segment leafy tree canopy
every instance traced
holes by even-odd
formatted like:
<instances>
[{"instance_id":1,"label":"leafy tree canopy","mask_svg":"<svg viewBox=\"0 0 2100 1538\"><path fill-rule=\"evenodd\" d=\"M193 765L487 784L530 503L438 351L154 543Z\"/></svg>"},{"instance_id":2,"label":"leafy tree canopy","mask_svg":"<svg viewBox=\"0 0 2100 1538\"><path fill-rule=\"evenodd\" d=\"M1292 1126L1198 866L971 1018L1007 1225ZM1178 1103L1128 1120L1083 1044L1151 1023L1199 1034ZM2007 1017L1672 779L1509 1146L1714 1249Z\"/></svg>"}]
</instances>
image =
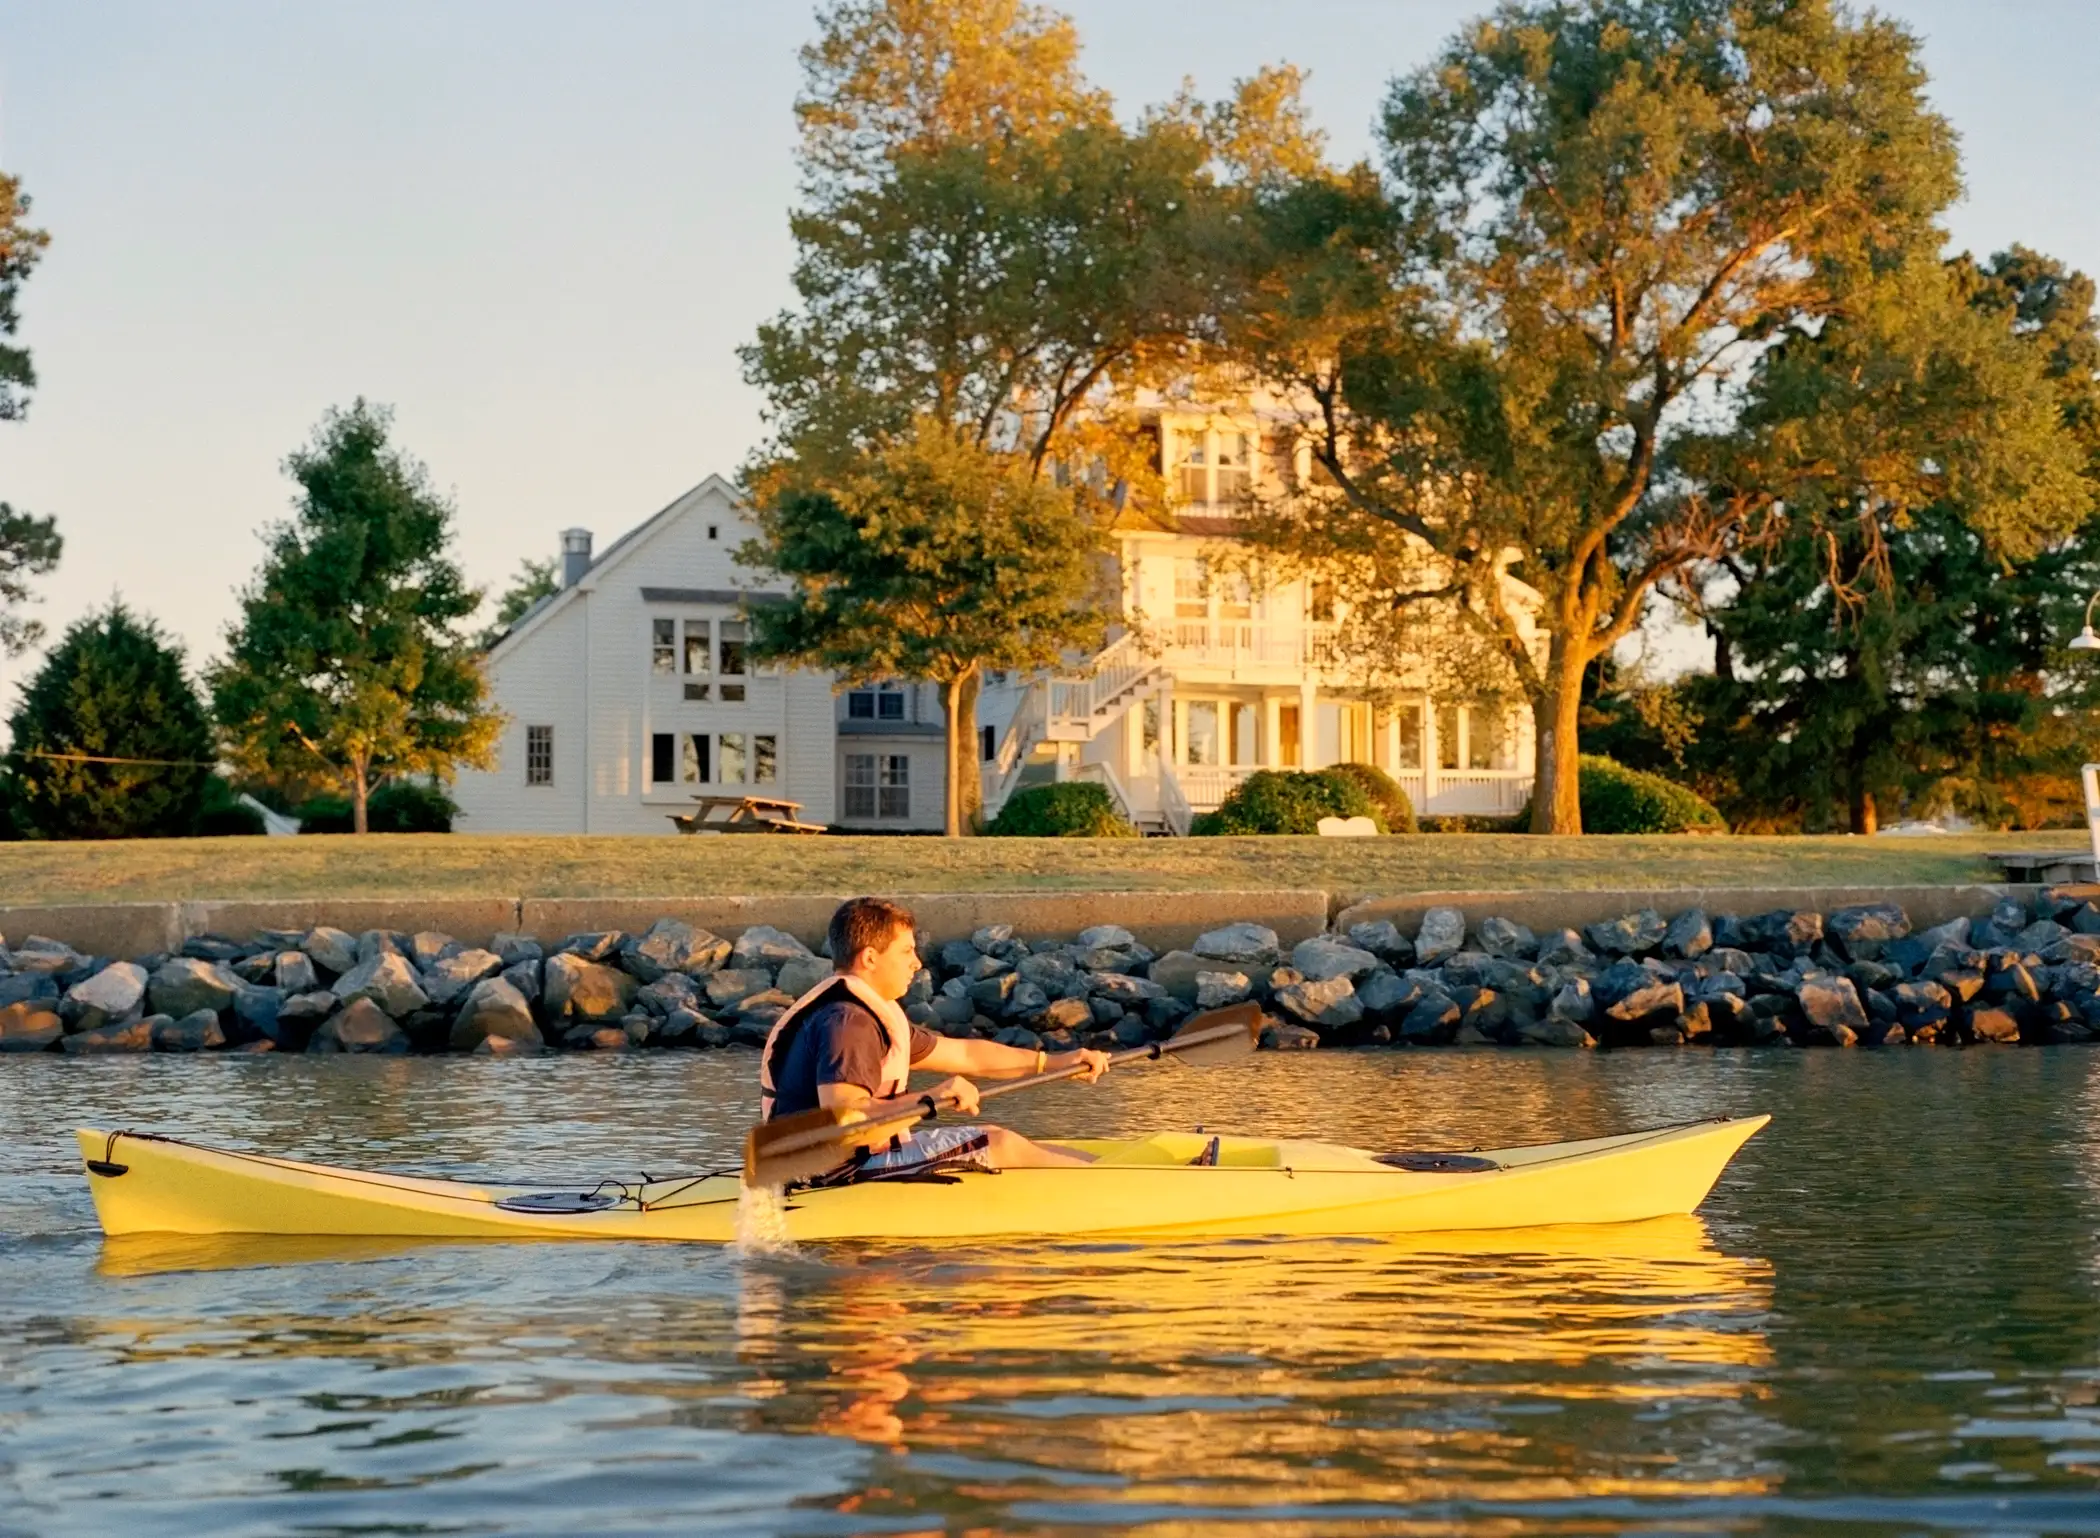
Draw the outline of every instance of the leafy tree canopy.
<instances>
[{"instance_id":1,"label":"leafy tree canopy","mask_svg":"<svg viewBox=\"0 0 2100 1538\"><path fill-rule=\"evenodd\" d=\"M28 350L13 341L19 325L20 288L49 244L48 233L29 226L30 199L20 191L19 179L0 172L0 422L21 419L36 378ZM15 656L42 639L42 624L19 614L20 607L30 599L28 579L55 569L63 547L52 516L36 517L0 500L0 650Z\"/></svg>"},{"instance_id":2,"label":"leafy tree canopy","mask_svg":"<svg viewBox=\"0 0 2100 1538\"><path fill-rule=\"evenodd\" d=\"M389 412L361 400L325 416L308 446L289 455L284 468L299 487L292 518L264 530L267 556L228 635L228 654L209 677L229 753L248 772L315 773L351 799L356 831L365 832L370 791L389 776L421 773L447 782L459 765L491 765L502 717L490 708L474 648L456 629L481 603L448 552L452 512L422 466L391 445Z\"/></svg>"},{"instance_id":3,"label":"leafy tree canopy","mask_svg":"<svg viewBox=\"0 0 2100 1538\"><path fill-rule=\"evenodd\" d=\"M537 560L526 557L499 599L493 623L482 631L477 639L477 647L486 652L520 619L542 600L559 592L561 585L558 562L552 558Z\"/></svg>"},{"instance_id":4,"label":"leafy tree canopy","mask_svg":"<svg viewBox=\"0 0 2100 1538\"><path fill-rule=\"evenodd\" d=\"M1728 0L1532 0L1504 5L1391 90L1381 125L1383 166L1302 175L1258 198L1251 275L1230 330L1241 356L1306 406L1298 430L1317 463L1316 477L1257 522L1272 552L1333 565L1358 610L1392 614L1431 602L1489 643L1531 703L1539 726L1535 829L1580 831L1576 730L1583 670L1634 628L1657 581L1718 550L1731 532L1806 483L1687 482L1676 451L1734 413L1746 372L1778 337L1814 332L1851 297L1941 238L1933 221L1958 189L1953 132L1926 104L1915 40L1896 23L1824 0L1769 7ZM1530 585L1536 605L1513 603L1506 573Z\"/></svg>"},{"instance_id":5,"label":"leafy tree canopy","mask_svg":"<svg viewBox=\"0 0 2100 1538\"><path fill-rule=\"evenodd\" d=\"M181 651L151 619L135 614L119 600L71 626L24 689L9 724L12 747L5 795L19 830L33 838L90 839L187 835L195 831L214 757L212 722L185 669Z\"/></svg>"}]
</instances>

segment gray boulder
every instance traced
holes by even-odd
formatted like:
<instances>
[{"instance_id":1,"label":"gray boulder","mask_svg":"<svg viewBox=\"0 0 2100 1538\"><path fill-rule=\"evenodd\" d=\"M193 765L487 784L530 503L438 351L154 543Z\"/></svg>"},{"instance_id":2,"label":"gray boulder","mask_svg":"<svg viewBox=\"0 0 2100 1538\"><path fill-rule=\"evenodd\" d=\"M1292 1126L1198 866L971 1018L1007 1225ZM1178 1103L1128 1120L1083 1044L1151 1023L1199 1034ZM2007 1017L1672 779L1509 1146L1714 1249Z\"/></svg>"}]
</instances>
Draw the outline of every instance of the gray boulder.
<instances>
[{"instance_id":1,"label":"gray boulder","mask_svg":"<svg viewBox=\"0 0 2100 1538\"><path fill-rule=\"evenodd\" d=\"M203 1009L221 1011L230 1006L242 985L223 965L190 958L176 957L164 962L151 976L148 986L148 997L153 1011L179 1018Z\"/></svg>"},{"instance_id":2,"label":"gray boulder","mask_svg":"<svg viewBox=\"0 0 2100 1538\"><path fill-rule=\"evenodd\" d=\"M1460 1024L1461 1012L1458 1002L1442 992L1425 992L1401 1022L1398 1033L1401 1040L1418 1044L1450 1042Z\"/></svg>"},{"instance_id":3,"label":"gray boulder","mask_svg":"<svg viewBox=\"0 0 2100 1538\"><path fill-rule=\"evenodd\" d=\"M1307 1027L1288 1022L1275 1022L1264 1026L1257 1039L1257 1047L1264 1050L1288 1051L1317 1049L1320 1044L1319 1033Z\"/></svg>"},{"instance_id":4,"label":"gray boulder","mask_svg":"<svg viewBox=\"0 0 2100 1538\"><path fill-rule=\"evenodd\" d=\"M664 975L639 989L634 998L633 1003L652 1016L663 1019L680 1010L697 1011L701 1006L702 992L693 979L681 973L672 972Z\"/></svg>"},{"instance_id":5,"label":"gray boulder","mask_svg":"<svg viewBox=\"0 0 2100 1538\"><path fill-rule=\"evenodd\" d=\"M1309 980L1280 989L1272 1001L1282 1013L1303 1024L1330 1029L1352 1026L1363 1020L1364 1010L1348 977L1336 977L1324 980Z\"/></svg>"},{"instance_id":6,"label":"gray boulder","mask_svg":"<svg viewBox=\"0 0 2100 1538\"><path fill-rule=\"evenodd\" d=\"M520 960L504 968L500 976L530 1002L536 1002L542 997L543 979L543 962L537 957Z\"/></svg>"},{"instance_id":7,"label":"gray boulder","mask_svg":"<svg viewBox=\"0 0 2100 1538\"><path fill-rule=\"evenodd\" d=\"M524 1047L538 1048L544 1044L527 999L502 977L484 979L474 984L450 1030L449 1045L455 1052L476 1050L487 1038L500 1037Z\"/></svg>"},{"instance_id":8,"label":"gray boulder","mask_svg":"<svg viewBox=\"0 0 2100 1538\"><path fill-rule=\"evenodd\" d=\"M1516 1038L1521 1044L1559 1048L1581 1048L1594 1047L1596 1042L1583 1025L1558 1014L1541 1019L1522 1022L1516 1028Z\"/></svg>"},{"instance_id":9,"label":"gray boulder","mask_svg":"<svg viewBox=\"0 0 2100 1538\"><path fill-rule=\"evenodd\" d=\"M1021 958L1014 969L1024 981L1034 983L1052 998L1085 996L1087 988L1078 968L1066 957L1054 952L1047 952Z\"/></svg>"},{"instance_id":10,"label":"gray boulder","mask_svg":"<svg viewBox=\"0 0 2100 1538\"><path fill-rule=\"evenodd\" d=\"M1504 917L1492 916L1481 921L1476 930L1476 937L1480 950L1492 958L1530 958L1536 954L1538 944L1536 936L1527 926Z\"/></svg>"},{"instance_id":11,"label":"gray boulder","mask_svg":"<svg viewBox=\"0 0 2100 1538\"><path fill-rule=\"evenodd\" d=\"M28 1002L18 1002L0 1008L0 1054L39 1052L49 1050L58 1044L65 1033L61 1018L51 1010L38 1008Z\"/></svg>"},{"instance_id":12,"label":"gray boulder","mask_svg":"<svg viewBox=\"0 0 2100 1538\"><path fill-rule=\"evenodd\" d=\"M281 988L257 986L242 989L235 999L232 1012L234 1025L228 1039L244 1044L258 1040L278 1041L284 1032L280 1022L287 996Z\"/></svg>"},{"instance_id":13,"label":"gray boulder","mask_svg":"<svg viewBox=\"0 0 2100 1538\"><path fill-rule=\"evenodd\" d=\"M1568 927L1550 932L1540 940L1536 958L1541 965L1572 967L1592 965L1595 959L1578 932Z\"/></svg>"},{"instance_id":14,"label":"gray boulder","mask_svg":"<svg viewBox=\"0 0 2100 1538\"><path fill-rule=\"evenodd\" d=\"M1580 977L1574 977L1565 982L1554 995L1548 1007L1549 1018L1580 1026L1586 1026L1595 1018L1596 1004L1589 981Z\"/></svg>"},{"instance_id":15,"label":"gray boulder","mask_svg":"<svg viewBox=\"0 0 2100 1538\"><path fill-rule=\"evenodd\" d=\"M360 933L357 939L357 959L359 963L369 962L379 956L389 954L407 957L412 938L404 932L372 929Z\"/></svg>"},{"instance_id":16,"label":"gray boulder","mask_svg":"<svg viewBox=\"0 0 2100 1538\"><path fill-rule=\"evenodd\" d=\"M1901 907L1890 903L1873 903L1838 909L1829 915L1824 926L1825 931L1847 958L1856 961L1878 961L1888 944L1909 936L1911 926L1907 915Z\"/></svg>"},{"instance_id":17,"label":"gray boulder","mask_svg":"<svg viewBox=\"0 0 2100 1538\"><path fill-rule=\"evenodd\" d=\"M503 960L506 969L525 961L541 961L544 957L544 948L538 940L531 936L513 932L496 934L490 945Z\"/></svg>"},{"instance_id":18,"label":"gray boulder","mask_svg":"<svg viewBox=\"0 0 2100 1538\"><path fill-rule=\"evenodd\" d=\"M577 932L565 937L555 948L555 954L573 956L589 962L603 963L616 956L626 937L621 931Z\"/></svg>"},{"instance_id":19,"label":"gray boulder","mask_svg":"<svg viewBox=\"0 0 2100 1538\"><path fill-rule=\"evenodd\" d=\"M1868 1025L1867 1015L1854 986L1849 978L1825 976L1805 979L1798 984L1794 994L1806 1023L1805 1040L1812 1044L1852 1045Z\"/></svg>"},{"instance_id":20,"label":"gray boulder","mask_svg":"<svg viewBox=\"0 0 2100 1538\"><path fill-rule=\"evenodd\" d=\"M1198 937L1192 948L1196 955L1208 960L1244 964L1273 964L1281 958L1280 943L1274 929L1250 922L1239 922L1206 932Z\"/></svg>"},{"instance_id":21,"label":"gray boulder","mask_svg":"<svg viewBox=\"0 0 2100 1538\"><path fill-rule=\"evenodd\" d=\"M224 1047L226 1039L217 1014L209 1010L200 1010L178 1020L157 1015L149 1032L153 1050L163 1052L197 1052Z\"/></svg>"},{"instance_id":22,"label":"gray boulder","mask_svg":"<svg viewBox=\"0 0 2100 1538\"><path fill-rule=\"evenodd\" d=\"M426 971L422 985L430 1004L444 1008L462 997L477 983L501 970L501 958L494 952L481 949L465 949L435 960Z\"/></svg>"},{"instance_id":23,"label":"gray boulder","mask_svg":"<svg viewBox=\"0 0 2100 1538\"><path fill-rule=\"evenodd\" d=\"M746 929L735 942L730 953L731 964L738 969L764 968L775 972L789 961L811 957L812 953L795 937L771 926L757 925Z\"/></svg>"},{"instance_id":24,"label":"gray boulder","mask_svg":"<svg viewBox=\"0 0 2100 1538\"><path fill-rule=\"evenodd\" d=\"M67 990L62 1014L77 1030L95 1029L108 1024L129 1022L142 1015L149 977L145 969L131 962L118 961Z\"/></svg>"},{"instance_id":25,"label":"gray boulder","mask_svg":"<svg viewBox=\"0 0 2100 1538\"><path fill-rule=\"evenodd\" d=\"M332 990L345 1006L368 998L393 1019L403 1019L429 1004L430 1000L409 960L397 952L381 949L338 979Z\"/></svg>"},{"instance_id":26,"label":"gray boulder","mask_svg":"<svg viewBox=\"0 0 2100 1538\"><path fill-rule=\"evenodd\" d=\"M166 1016L153 1016L121 1024L111 1024L65 1036L60 1044L66 1053L74 1055L93 1055L146 1052L152 1050L154 1027Z\"/></svg>"},{"instance_id":27,"label":"gray boulder","mask_svg":"<svg viewBox=\"0 0 2100 1538\"><path fill-rule=\"evenodd\" d=\"M1007 1004L1021 984L1021 980L1016 973L1009 971L995 976L981 978L968 984L969 997L977 1007L993 1014L1003 1013Z\"/></svg>"},{"instance_id":28,"label":"gray boulder","mask_svg":"<svg viewBox=\"0 0 2100 1538\"><path fill-rule=\"evenodd\" d=\"M358 960L357 938L342 930L327 926L317 926L305 935L299 947L317 966L334 977L354 969Z\"/></svg>"},{"instance_id":29,"label":"gray boulder","mask_svg":"<svg viewBox=\"0 0 2100 1538\"><path fill-rule=\"evenodd\" d=\"M319 985L318 973L314 961L301 950L287 950L278 953L274 958L272 974L275 985L289 994L311 991Z\"/></svg>"},{"instance_id":30,"label":"gray boulder","mask_svg":"<svg viewBox=\"0 0 2100 1538\"><path fill-rule=\"evenodd\" d=\"M1663 936L1662 947L1666 955L1682 959L1694 959L1705 954L1713 948L1714 938L1711 924L1703 909L1693 908L1680 914L1670 922Z\"/></svg>"},{"instance_id":31,"label":"gray boulder","mask_svg":"<svg viewBox=\"0 0 2100 1538\"><path fill-rule=\"evenodd\" d=\"M1463 949L1466 935L1466 921L1462 911L1454 907L1434 907L1425 912L1414 940L1417 964L1422 967L1430 967Z\"/></svg>"},{"instance_id":32,"label":"gray boulder","mask_svg":"<svg viewBox=\"0 0 2100 1538\"><path fill-rule=\"evenodd\" d=\"M626 1014L638 985L632 977L618 968L585 960L574 952L554 955L543 963L542 1002L549 1019L597 1021L619 1019Z\"/></svg>"},{"instance_id":33,"label":"gray boulder","mask_svg":"<svg viewBox=\"0 0 2100 1538\"><path fill-rule=\"evenodd\" d=\"M409 959L421 970L427 971L444 957L463 948L452 936L436 931L422 931L412 935L408 948Z\"/></svg>"},{"instance_id":34,"label":"gray boulder","mask_svg":"<svg viewBox=\"0 0 2100 1538\"><path fill-rule=\"evenodd\" d=\"M1169 951L1155 959L1148 969L1148 979L1170 995L1192 1002L1195 996L1197 973L1219 970L1217 963L1188 951Z\"/></svg>"},{"instance_id":35,"label":"gray boulder","mask_svg":"<svg viewBox=\"0 0 2100 1538\"><path fill-rule=\"evenodd\" d=\"M1116 925L1096 925L1081 931L1075 939L1077 946L1087 949L1131 950L1138 944L1135 936L1127 929Z\"/></svg>"},{"instance_id":36,"label":"gray boulder","mask_svg":"<svg viewBox=\"0 0 2100 1538\"><path fill-rule=\"evenodd\" d=\"M1396 1019L1419 1002L1424 991L1419 983L1384 970L1372 973L1356 984L1356 995L1359 1003L1371 1018Z\"/></svg>"},{"instance_id":37,"label":"gray boulder","mask_svg":"<svg viewBox=\"0 0 2100 1538\"><path fill-rule=\"evenodd\" d=\"M407 1052L410 1040L397 1022L370 997L361 997L349 1003L315 1031L306 1050L314 1054L363 1053L399 1055Z\"/></svg>"},{"instance_id":38,"label":"gray boulder","mask_svg":"<svg viewBox=\"0 0 2100 1538\"><path fill-rule=\"evenodd\" d=\"M1243 1002L1251 996L1252 984L1246 973L1238 971L1205 971L1197 974L1194 1002L1199 1009L1221 1008Z\"/></svg>"},{"instance_id":39,"label":"gray boulder","mask_svg":"<svg viewBox=\"0 0 2100 1538\"><path fill-rule=\"evenodd\" d=\"M1167 997L1171 990L1156 980L1119 973L1088 973L1085 979L1090 994L1097 998L1111 1000L1126 1008L1139 1006L1153 999ZM1195 998L1198 980L1202 974L1201 968L1190 974L1189 990L1186 997L1191 1000Z\"/></svg>"},{"instance_id":40,"label":"gray boulder","mask_svg":"<svg viewBox=\"0 0 2100 1538\"><path fill-rule=\"evenodd\" d=\"M981 953L991 953L994 948L1010 944L1014 938L1014 927L1009 924L994 924L980 927L972 933L969 944Z\"/></svg>"},{"instance_id":41,"label":"gray boulder","mask_svg":"<svg viewBox=\"0 0 2100 1538\"><path fill-rule=\"evenodd\" d=\"M1291 965L1308 980L1317 982L1343 977L1352 981L1379 969L1380 959L1370 951L1346 944L1327 936L1318 936L1302 942L1291 952Z\"/></svg>"},{"instance_id":42,"label":"gray boulder","mask_svg":"<svg viewBox=\"0 0 2100 1538\"><path fill-rule=\"evenodd\" d=\"M1026 1019L1040 1014L1050 1002L1049 995L1039 985L1017 978L1005 1001L1002 1012L1009 1019Z\"/></svg>"},{"instance_id":43,"label":"gray boulder","mask_svg":"<svg viewBox=\"0 0 2100 1538\"><path fill-rule=\"evenodd\" d=\"M1655 950L1661 945L1670 926L1655 909L1643 909L1613 920L1588 925L1583 932L1590 946L1600 953L1616 956L1631 956Z\"/></svg>"},{"instance_id":44,"label":"gray boulder","mask_svg":"<svg viewBox=\"0 0 2100 1538\"><path fill-rule=\"evenodd\" d=\"M670 917L657 920L645 933L624 939L620 952L623 967L647 984L671 972L696 977L712 974L728 961L732 950L730 942L711 933Z\"/></svg>"},{"instance_id":45,"label":"gray boulder","mask_svg":"<svg viewBox=\"0 0 2100 1538\"><path fill-rule=\"evenodd\" d=\"M1352 925L1346 934L1349 943L1358 948L1369 951L1394 968L1401 969L1416 964L1415 944L1390 921L1373 921Z\"/></svg>"},{"instance_id":46,"label":"gray boulder","mask_svg":"<svg viewBox=\"0 0 2100 1538\"><path fill-rule=\"evenodd\" d=\"M792 957L780 967L775 982L775 987L794 998L798 998L820 983L835 975L831 961L813 956Z\"/></svg>"}]
</instances>

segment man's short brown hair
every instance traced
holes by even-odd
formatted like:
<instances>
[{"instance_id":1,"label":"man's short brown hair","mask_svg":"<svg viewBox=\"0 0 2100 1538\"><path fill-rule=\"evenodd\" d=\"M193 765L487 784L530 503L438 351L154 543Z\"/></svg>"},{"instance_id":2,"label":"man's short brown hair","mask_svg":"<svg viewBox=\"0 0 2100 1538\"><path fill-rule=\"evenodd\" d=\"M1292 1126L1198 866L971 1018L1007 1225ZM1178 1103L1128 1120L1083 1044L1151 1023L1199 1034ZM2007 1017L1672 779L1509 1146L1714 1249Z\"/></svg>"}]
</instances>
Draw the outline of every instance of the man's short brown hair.
<instances>
[{"instance_id":1,"label":"man's short brown hair","mask_svg":"<svg viewBox=\"0 0 2100 1538\"><path fill-rule=\"evenodd\" d=\"M842 971L852 966L862 951L868 949L881 950L890 943L899 929L910 931L916 926L912 913L900 904L877 897L859 897L842 904L834 913L828 925L828 942L835 970Z\"/></svg>"}]
</instances>

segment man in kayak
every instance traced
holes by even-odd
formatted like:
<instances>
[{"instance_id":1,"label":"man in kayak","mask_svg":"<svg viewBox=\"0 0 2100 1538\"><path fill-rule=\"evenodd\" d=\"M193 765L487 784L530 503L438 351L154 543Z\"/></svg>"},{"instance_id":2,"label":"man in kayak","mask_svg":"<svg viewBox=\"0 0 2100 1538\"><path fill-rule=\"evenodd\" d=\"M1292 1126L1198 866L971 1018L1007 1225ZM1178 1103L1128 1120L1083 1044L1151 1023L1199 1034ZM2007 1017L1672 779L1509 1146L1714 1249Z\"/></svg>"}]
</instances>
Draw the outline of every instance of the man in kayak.
<instances>
[{"instance_id":1,"label":"man in kayak","mask_svg":"<svg viewBox=\"0 0 2100 1538\"><path fill-rule=\"evenodd\" d=\"M912 1024L898 1003L920 969L912 914L897 903L870 897L849 900L834 913L828 930L834 973L788 1008L770 1031L761 1062L761 1119L770 1120L822 1107L863 1113L871 1103L904 1095L911 1070L952 1075L929 1091L961 1118L975 1115L979 1105L972 1078L1011 1078L1076 1066L1083 1081L1094 1082L1110 1067L1107 1053L1085 1049L1055 1054L975 1039L951 1038ZM1014 1169L1091 1163L1089 1155L1047 1147L998 1126L935 1124L898 1136L872 1134L841 1173L857 1178L890 1177L941 1168Z\"/></svg>"}]
</instances>

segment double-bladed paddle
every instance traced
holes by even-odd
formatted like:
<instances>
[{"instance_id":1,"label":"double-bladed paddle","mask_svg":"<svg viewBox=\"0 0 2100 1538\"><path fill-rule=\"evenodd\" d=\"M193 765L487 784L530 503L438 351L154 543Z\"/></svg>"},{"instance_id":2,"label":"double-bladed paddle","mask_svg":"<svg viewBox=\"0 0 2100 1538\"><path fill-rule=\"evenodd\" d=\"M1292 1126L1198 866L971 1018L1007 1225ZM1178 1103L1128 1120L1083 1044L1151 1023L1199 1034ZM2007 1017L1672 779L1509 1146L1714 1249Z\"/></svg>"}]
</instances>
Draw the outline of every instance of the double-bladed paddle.
<instances>
[{"instance_id":1,"label":"double-bladed paddle","mask_svg":"<svg viewBox=\"0 0 2100 1538\"><path fill-rule=\"evenodd\" d=\"M746 1186L783 1186L834 1170L846 1159L849 1148L877 1130L899 1131L936 1116L954 1102L929 1094L874 1103L865 1110L823 1107L762 1123L747 1132L743 1173ZM1250 1003L1194 1015L1169 1039L1110 1055L1111 1066L1167 1057L1195 1066L1211 1066L1236 1060L1255 1049L1254 1028L1261 1018L1260 1006ZM1084 1066L1075 1065L1022 1078L986 1085L979 1090L980 1101L1080 1075Z\"/></svg>"}]
</instances>

